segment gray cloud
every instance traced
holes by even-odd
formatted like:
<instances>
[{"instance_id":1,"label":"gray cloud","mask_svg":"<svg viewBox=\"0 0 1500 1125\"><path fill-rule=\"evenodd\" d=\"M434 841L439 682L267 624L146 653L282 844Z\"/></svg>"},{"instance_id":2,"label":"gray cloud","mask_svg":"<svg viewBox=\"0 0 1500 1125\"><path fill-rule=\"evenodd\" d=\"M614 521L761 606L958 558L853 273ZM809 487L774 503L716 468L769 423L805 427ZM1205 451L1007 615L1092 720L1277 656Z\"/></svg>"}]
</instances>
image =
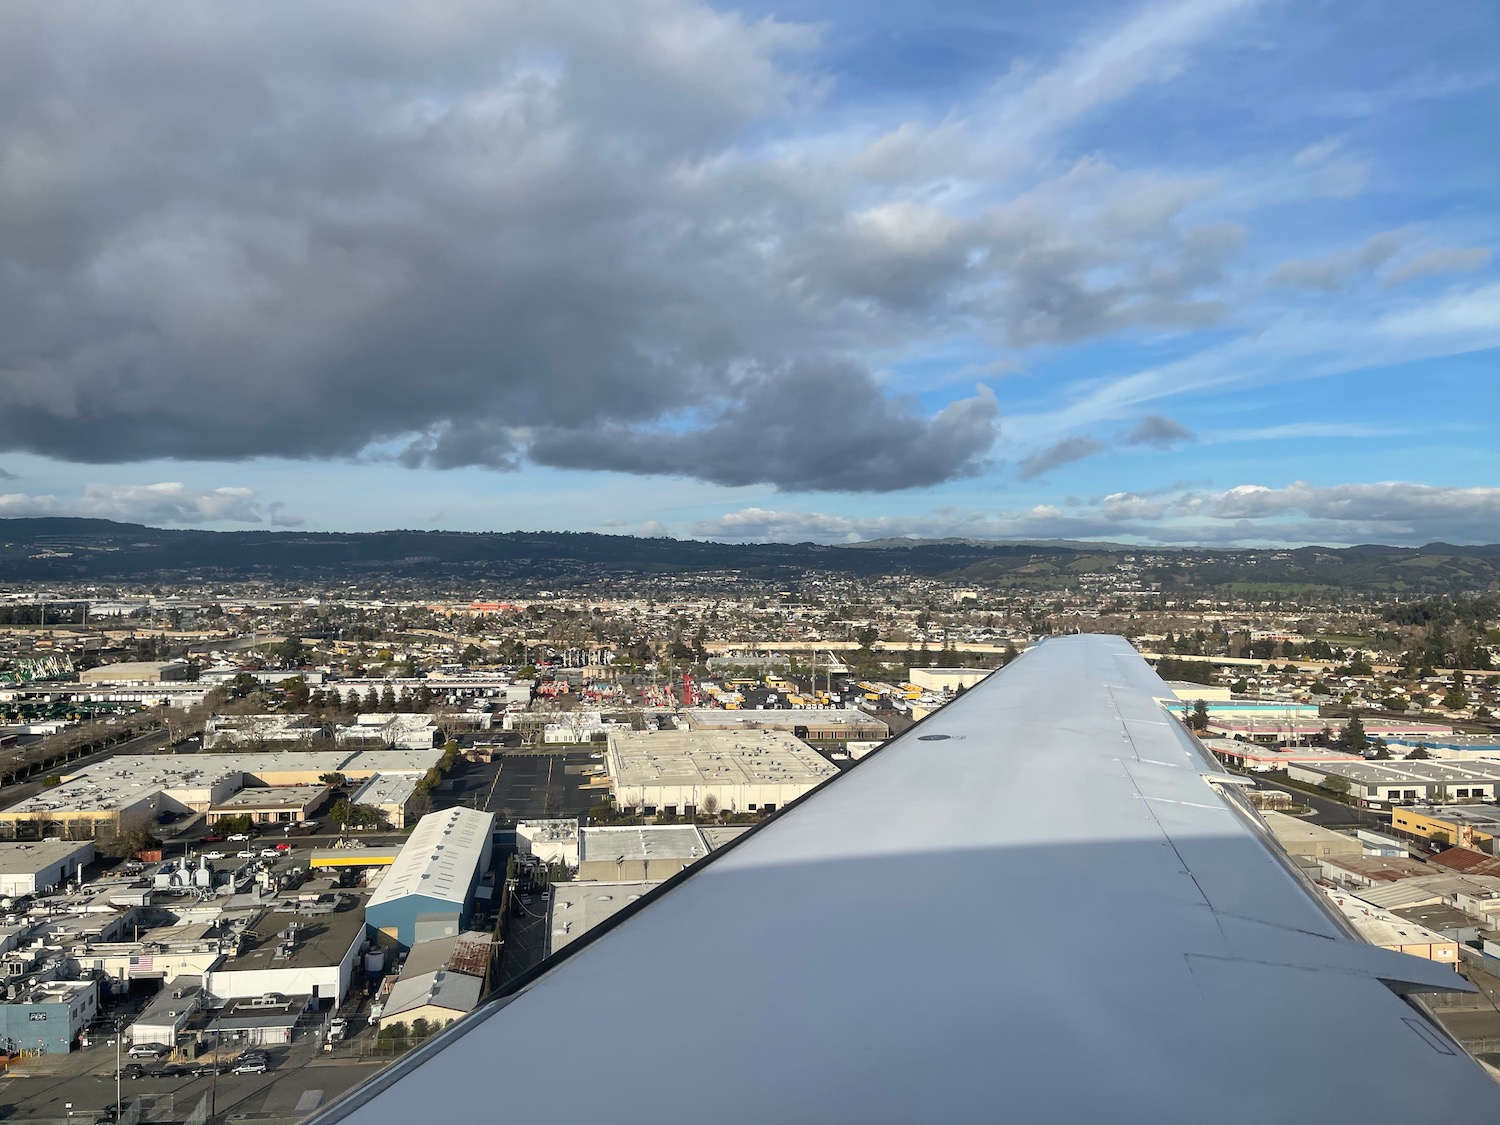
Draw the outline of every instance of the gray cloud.
<instances>
[{"instance_id":1,"label":"gray cloud","mask_svg":"<svg viewBox=\"0 0 1500 1125\"><path fill-rule=\"evenodd\" d=\"M887 491L928 485L977 472L995 436L998 408L993 394L983 389L974 397L953 403L927 420L912 405L880 396L864 371L845 366L799 366L756 380L743 398L704 424L686 430L610 428L595 434L555 429L536 435L530 455L542 464L668 475L692 475L730 487L769 481L790 488L828 488L849 491Z\"/></svg>"},{"instance_id":2,"label":"gray cloud","mask_svg":"<svg viewBox=\"0 0 1500 1125\"><path fill-rule=\"evenodd\" d=\"M1334 292L1362 276L1377 270L1398 253L1409 239L1409 231L1394 230L1376 234L1356 249L1335 252L1319 257L1285 262L1274 270L1268 279L1272 284L1298 288Z\"/></svg>"},{"instance_id":3,"label":"gray cloud","mask_svg":"<svg viewBox=\"0 0 1500 1125\"><path fill-rule=\"evenodd\" d=\"M1491 251L1484 248L1441 248L1419 255L1390 269L1382 278L1383 284L1392 285L1424 277L1456 272L1471 272L1482 268L1488 264L1492 257Z\"/></svg>"},{"instance_id":4,"label":"gray cloud","mask_svg":"<svg viewBox=\"0 0 1500 1125\"><path fill-rule=\"evenodd\" d=\"M1061 466L1093 456L1110 448L1107 444L1086 435L1078 435L1061 440L1022 460L1018 468L1018 474L1022 480L1029 480Z\"/></svg>"},{"instance_id":5,"label":"gray cloud","mask_svg":"<svg viewBox=\"0 0 1500 1125\"><path fill-rule=\"evenodd\" d=\"M1215 323L1224 308L1216 290L1243 234L1236 225L1195 223L1188 209L1215 185L1126 174L1094 159L988 210L931 204L934 178L973 173L976 129L963 122L910 130L926 159L873 174L874 143L851 159L844 139L811 138L772 153L761 144L819 96L809 29L718 12L689 0L642 1L602 20L592 8L437 1L415 8L275 2L210 15L152 5L105 9L62 1L6 8L0 44L0 258L0 447L101 464L150 459L395 457L410 465L515 468L527 461L813 489L897 489L974 472L995 434L996 408L984 394L933 414L888 395L858 356L915 338L993 326L1010 346L1073 340L1141 325L1181 329ZM1186 49L1236 3L1152 13L1017 89L985 151L1018 167L1047 121L1063 127L1094 105L1175 71ZM797 405L780 415L768 392Z\"/></svg>"},{"instance_id":6,"label":"gray cloud","mask_svg":"<svg viewBox=\"0 0 1500 1125\"><path fill-rule=\"evenodd\" d=\"M1401 482L1354 484L1320 487L1300 481L1279 489L1255 485L1240 486L1214 496L1186 498L1178 507L1183 513L1206 515L1216 519L1254 519L1300 513L1316 519L1396 524L1412 528L1433 527L1466 529L1460 533L1472 537L1478 532L1493 539L1495 527L1500 526L1500 487L1437 487Z\"/></svg>"},{"instance_id":7,"label":"gray cloud","mask_svg":"<svg viewBox=\"0 0 1500 1125\"><path fill-rule=\"evenodd\" d=\"M281 527L301 526L302 520L285 512L283 503L264 504L250 488L224 487L208 490L190 490L179 482L162 482L143 485L86 485L81 496L75 500L63 500L54 495L0 494L0 516L84 516L150 524L265 523Z\"/></svg>"},{"instance_id":8,"label":"gray cloud","mask_svg":"<svg viewBox=\"0 0 1500 1125\"><path fill-rule=\"evenodd\" d=\"M1122 440L1125 445L1147 445L1159 448L1169 448L1179 443L1194 440L1194 433L1186 427L1172 419L1160 414L1152 414L1142 418L1137 424Z\"/></svg>"},{"instance_id":9,"label":"gray cloud","mask_svg":"<svg viewBox=\"0 0 1500 1125\"><path fill-rule=\"evenodd\" d=\"M12 480L19 479L17 475L4 469L3 467L0 467L0 480Z\"/></svg>"}]
</instances>

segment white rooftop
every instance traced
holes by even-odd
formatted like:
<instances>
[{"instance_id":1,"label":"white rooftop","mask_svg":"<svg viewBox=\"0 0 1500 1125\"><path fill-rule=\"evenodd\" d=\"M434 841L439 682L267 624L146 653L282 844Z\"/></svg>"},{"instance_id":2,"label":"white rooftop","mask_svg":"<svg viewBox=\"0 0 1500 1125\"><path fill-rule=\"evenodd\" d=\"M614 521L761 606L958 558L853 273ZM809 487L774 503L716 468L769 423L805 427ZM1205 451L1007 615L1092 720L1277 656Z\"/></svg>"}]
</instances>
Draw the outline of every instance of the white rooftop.
<instances>
[{"instance_id":1,"label":"white rooftop","mask_svg":"<svg viewBox=\"0 0 1500 1125\"><path fill-rule=\"evenodd\" d=\"M421 780L421 775L414 773L376 773L365 781L351 798L352 803L376 806L403 804L410 799Z\"/></svg>"},{"instance_id":2,"label":"white rooftop","mask_svg":"<svg viewBox=\"0 0 1500 1125\"><path fill-rule=\"evenodd\" d=\"M611 826L585 827L579 831L579 862L607 860L680 859L692 861L703 857L710 849L701 832L693 825L665 826Z\"/></svg>"},{"instance_id":3,"label":"white rooftop","mask_svg":"<svg viewBox=\"0 0 1500 1125\"><path fill-rule=\"evenodd\" d=\"M487 844L495 815L466 809L451 809L424 815L367 903L367 909L411 894L462 903L468 895L471 878Z\"/></svg>"},{"instance_id":4,"label":"white rooftop","mask_svg":"<svg viewBox=\"0 0 1500 1125\"><path fill-rule=\"evenodd\" d=\"M92 855L94 848L94 841L43 840L32 842L10 842L0 843L0 874L11 875L36 873L53 864L68 860L74 855L86 852Z\"/></svg>"},{"instance_id":5,"label":"white rooftop","mask_svg":"<svg viewBox=\"0 0 1500 1125\"><path fill-rule=\"evenodd\" d=\"M548 940L545 952L549 955L571 943L622 909L660 885L647 882L567 882L553 884L549 906Z\"/></svg>"},{"instance_id":6,"label":"white rooftop","mask_svg":"<svg viewBox=\"0 0 1500 1125\"><path fill-rule=\"evenodd\" d=\"M725 732L696 730L649 732L612 732L609 738L611 778L618 787L673 785L798 784L813 785L840 772L816 751L786 732L769 730Z\"/></svg>"}]
</instances>

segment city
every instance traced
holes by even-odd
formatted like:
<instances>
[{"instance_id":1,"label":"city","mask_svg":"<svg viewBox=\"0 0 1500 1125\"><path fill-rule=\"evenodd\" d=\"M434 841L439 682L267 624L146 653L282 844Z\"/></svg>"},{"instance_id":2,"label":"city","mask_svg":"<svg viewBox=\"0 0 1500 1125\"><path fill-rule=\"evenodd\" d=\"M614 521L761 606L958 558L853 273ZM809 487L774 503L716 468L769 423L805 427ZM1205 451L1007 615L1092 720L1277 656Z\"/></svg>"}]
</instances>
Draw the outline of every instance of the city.
<instances>
[{"instance_id":1,"label":"city","mask_svg":"<svg viewBox=\"0 0 1500 1125\"><path fill-rule=\"evenodd\" d=\"M874 1125L1003 1120L1035 1125L1413 1125L1500 1121L1500 155L1500 5L1280 4L1265 0L576 0L265 0L238 5L6 0L0 28L0 1120L52 1125L394 1125L554 1121L617 1125Z\"/></svg>"}]
</instances>

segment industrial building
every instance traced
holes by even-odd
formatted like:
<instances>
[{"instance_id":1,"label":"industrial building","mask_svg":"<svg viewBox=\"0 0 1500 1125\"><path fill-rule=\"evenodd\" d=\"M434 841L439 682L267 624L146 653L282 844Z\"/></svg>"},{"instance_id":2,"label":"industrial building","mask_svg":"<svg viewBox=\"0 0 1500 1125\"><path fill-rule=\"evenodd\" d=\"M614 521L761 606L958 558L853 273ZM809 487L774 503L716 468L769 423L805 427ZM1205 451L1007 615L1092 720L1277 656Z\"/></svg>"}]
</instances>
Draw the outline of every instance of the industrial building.
<instances>
[{"instance_id":1,"label":"industrial building","mask_svg":"<svg viewBox=\"0 0 1500 1125\"><path fill-rule=\"evenodd\" d=\"M1209 711L1208 730L1224 737L1239 737L1269 745L1306 743L1316 740L1335 725L1335 721L1315 717L1286 719L1278 715L1279 709L1248 715L1216 710L1211 706ZM1404 738L1420 739L1448 737L1452 734L1452 726L1404 720L1365 718L1363 722L1367 737L1390 740Z\"/></svg>"},{"instance_id":2,"label":"industrial building","mask_svg":"<svg viewBox=\"0 0 1500 1125\"><path fill-rule=\"evenodd\" d=\"M482 878L489 870L492 856L493 814L458 808L426 814L381 879L366 908L366 920L370 928L408 949L420 942L455 935L469 927Z\"/></svg>"},{"instance_id":3,"label":"industrial building","mask_svg":"<svg viewBox=\"0 0 1500 1125\"><path fill-rule=\"evenodd\" d=\"M1319 859L1336 856L1364 856L1364 845L1357 837L1333 831L1299 818L1272 811L1263 811L1261 815L1282 847L1291 855Z\"/></svg>"},{"instance_id":4,"label":"industrial building","mask_svg":"<svg viewBox=\"0 0 1500 1125\"><path fill-rule=\"evenodd\" d=\"M1329 899L1366 942L1373 945L1450 965L1456 972L1459 967L1459 942L1371 905L1355 895L1334 891L1327 891Z\"/></svg>"},{"instance_id":5,"label":"industrial building","mask_svg":"<svg viewBox=\"0 0 1500 1125\"><path fill-rule=\"evenodd\" d=\"M524 855L534 855L547 864L563 864L573 870L578 870L580 851L580 827L577 819L549 819L518 822L516 828L517 852Z\"/></svg>"},{"instance_id":6,"label":"industrial building","mask_svg":"<svg viewBox=\"0 0 1500 1125\"><path fill-rule=\"evenodd\" d=\"M127 1031L131 1044L154 1044L170 1048L176 1046L178 1034L182 1033L207 1000L202 977L197 975L182 975L171 980L150 1001Z\"/></svg>"},{"instance_id":7,"label":"industrial building","mask_svg":"<svg viewBox=\"0 0 1500 1125\"><path fill-rule=\"evenodd\" d=\"M38 1051L45 1054L68 1054L83 1031L93 1019L99 1008L99 986L95 979L77 981L49 980L25 987L13 997L0 1002L0 1048L12 1054L28 1051Z\"/></svg>"},{"instance_id":8,"label":"industrial building","mask_svg":"<svg viewBox=\"0 0 1500 1125\"><path fill-rule=\"evenodd\" d=\"M1456 845L1495 854L1495 841L1500 835L1500 806L1480 804L1439 806L1423 805L1391 808L1391 823L1395 831L1442 845Z\"/></svg>"},{"instance_id":9,"label":"industrial building","mask_svg":"<svg viewBox=\"0 0 1500 1125\"><path fill-rule=\"evenodd\" d=\"M343 1002L353 980L359 954L368 945L362 912L355 903L340 903L333 909L291 910L267 910L242 931L236 954L203 975L206 991L218 1001L272 994L304 996L313 1005Z\"/></svg>"},{"instance_id":10,"label":"industrial building","mask_svg":"<svg viewBox=\"0 0 1500 1125\"><path fill-rule=\"evenodd\" d=\"M603 826L583 828L579 833L578 854L578 879L583 880L661 882L706 856L710 849L701 831L694 825L660 825L656 826Z\"/></svg>"},{"instance_id":11,"label":"industrial building","mask_svg":"<svg viewBox=\"0 0 1500 1125\"><path fill-rule=\"evenodd\" d=\"M205 723L203 745L206 750L217 751L262 745L282 749L307 749L325 738L323 726L310 720L306 714L269 713L231 716L211 716Z\"/></svg>"},{"instance_id":12,"label":"industrial building","mask_svg":"<svg viewBox=\"0 0 1500 1125\"><path fill-rule=\"evenodd\" d=\"M80 672L78 679L81 684L147 684L189 680L191 672L188 662L183 660L148 662L122 662L104 665Z\"/></svg>"},{"instance_id":13,"label":"industrial building","mask_svg":"<svg viewBox=\"0 0 1500 1125\"><path fill-rule=\"evenodd\" d=\"M18 898L49 890L72 878L81 882L77 877L80 870L95 858L94 843L87 841L38 840L32 842L0 843L0 897Z\"/></svg>"},{"instance_id":14,"label":"industrial building","mask_svg":"<svg viewBox=\"0 0 1500 1125\"><path fill-rule=\"evenodd\" d=\"M713 708L686 708L682 713L690 731L707 732L748 731L780 731L807 742L835 742L883 740L889 737L889 726L883 721L855 708L830 708L743 710L735 711Z\"/></svg>"},{"instance_id":15,"label":"industrial building","mask_svg":"<svg viewBox=\"0 0 1500 1125\"><path fill-rule=\"evenodd\" d=\"M908 669L908 681L918 687L937 692L955 692L960 688L966 689L974 686L992 673L992 669L948 668L929 668L913 667Z\"/></svg>"},{"instance_id":16,"label":"industrial building","mask_svg":"<svg viewBox=\"0 0 1500 1125\"><path fill-rule=\"evenodd\" d=\"M1278 749L1259 743L1238 739L1207 737L1199 741L1229 767L1250 772L1272 772L1287 769L1290 764L1338 764L1360 762L1365 759L1358 755L1325 749L1293 747Z\"/></svg>"},{"instance_id":17,"label":"industrial building","mask_svg":"<svg viewBox=\"0 0 1500 1125\"><path fill-rule=\"evenodd\" d=\"M1350 793L1367 806L1385 807L1390 805L1440 802L1471 799L1493 801L1500 782L1500 761L1361 761L1346 763L1309 763L1289 764L1287 770L1289 779L1323 786L1330 778L1341 778Z\"/></svg>"},{"instance_id":18,"label":"industrial building","mask_svg":"<svg viewBox=\"0 0 1500 1125\"><path fill-rule=\"evenodd\" d=\"M379 772L412 772L414 756L425 755L435 764L440 751L340 751L256 752L178 755L120 755L61 775L62 782L0 811L0 838L12 839L57 834L73 840L112 836L137 824L149 826L162 813L196 814L218 807L246 786L324 786L323 777L336 772L355 779ZM431 767L422 763L419 773Z\"/></svg>"},{"instance_id":19,"label":"industrial building","mask_svg":"<svg viewBox=\"0 0 1500 1125\"><path fill-rule=\"evenodd\" d=\"M553 885L548 906L548 919L545 955L550 956L642 897L658 885L654 882L568 882Z\"/></svg>"},{"instance_id":20,"label":"industrial building","mask_svg":"<svg viewBox=\"0 0 1500 1125\"><path fill-rule=\"evenodd\" d=\"M352 804L364 805L377 809L392 829L402 830L406 828L422 775L414 773L375 773L363 782L350 799Z\"/></svg>"},{"instance_id":21,"label":"industrial building","mask_svg":"<svg viewBox=\"0 0 1500 1125\"><path fill-rule=\"evenodd\" d=\"M341 746L370 749L387 748L417 750L433 748L440 732L432 716L422 713L372 713L358 715L353 724L335 727L335 741Z\"/></svg>"},{"instance_id":22,"label":"industrial building","mask_svg":"<svg viewBox=\"0 0 1500 1125\"><path fill-rule=\"evenodd\" d=\"M617 809L639 809L647 815L693 816L700 812L772 812L792 802L839 772L836 767L796 737L780 730L748 730L731 732L696 729L685 732L613 732L608 741L607 770Z\"/></svg>"},{"instance_id":23,"label":"industrial building","mask_svg":"<svg viewBox=\"0 0 1500 1125\"><path fill-rule=\"evenodd\" d=\"M411 1025L421 1018L435 1029L474 1010L482 996L494 947L487 933L469 931L452 937L421 942L412 947L396 981L382 1003L379 1020L381 1030L397 1024Z\"/></svg>"},{"instance_id":24,"label":"industrial building","mask_svg":"<svg viewBox=\"0 0 1500 1125\"><path fill-rule=\"evenodd\" d=\"M212 806L207 815L208 824L213 825L226 818L248 815L254 823L264 825L288 825L309 819L313 811L329 794L331 786L324 784L303 785L246 787Z\"/></svg>"}]
</instances>

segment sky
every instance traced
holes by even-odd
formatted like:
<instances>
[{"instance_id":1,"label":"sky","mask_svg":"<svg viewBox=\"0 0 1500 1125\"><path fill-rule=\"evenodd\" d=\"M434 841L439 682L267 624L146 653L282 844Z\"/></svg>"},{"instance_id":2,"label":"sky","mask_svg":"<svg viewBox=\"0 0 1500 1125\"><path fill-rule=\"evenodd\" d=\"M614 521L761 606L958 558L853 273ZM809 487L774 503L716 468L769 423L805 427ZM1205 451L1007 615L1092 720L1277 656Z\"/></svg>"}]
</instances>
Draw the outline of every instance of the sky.
<instances>
[{"instance_id":1,"label":"sky","mask_svg":"<svg viewBox=\"0 0 1500 1125\"><path fill-rule=\"evenodd\" d=\"M0 516L76 515L199 528L567 530L738 540L847 542L891 537L1056 538L1208 545L1500 542L1500 6L1482 2L1228 0L710 4L676 0L201 5L13 0L0 15Z\"/></svg>"}]
</instances>

